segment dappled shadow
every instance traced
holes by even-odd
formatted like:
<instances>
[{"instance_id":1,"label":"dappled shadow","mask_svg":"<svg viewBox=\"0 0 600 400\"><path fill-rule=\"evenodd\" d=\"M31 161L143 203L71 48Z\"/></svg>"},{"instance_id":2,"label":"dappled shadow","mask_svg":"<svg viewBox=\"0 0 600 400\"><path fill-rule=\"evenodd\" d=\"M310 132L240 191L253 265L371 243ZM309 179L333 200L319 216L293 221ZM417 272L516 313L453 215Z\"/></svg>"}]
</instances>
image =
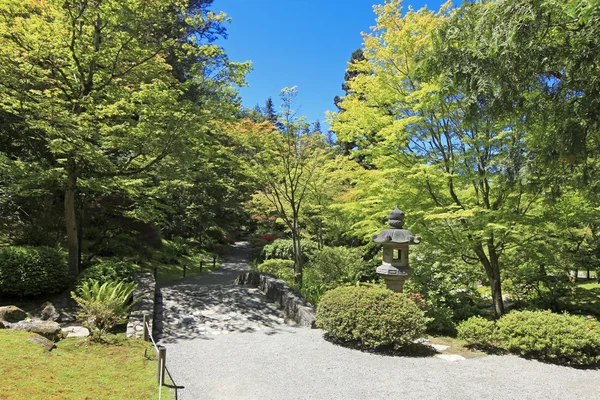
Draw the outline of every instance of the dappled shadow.
<instances>
[{"instance_id":1,"label":"dappled shadow","mask_svg":"<svg viewBox=\"0 0 600 400\"><path fill-rule=\"evenodd\" d=\"M218 335L236 332L260 332L268 334L292 330L285 320L285 315L275 304L268 302L264 295L256 288L234 285L233 282L238 275L248 270L245 260L247 253L247 244L239 243L233 248L238 254L228 255L220 270L205 275L160 285L155 320L155 333L162 343L174 343L180 340L202 339L209 340Z\"/></svg>"}]
</instances>

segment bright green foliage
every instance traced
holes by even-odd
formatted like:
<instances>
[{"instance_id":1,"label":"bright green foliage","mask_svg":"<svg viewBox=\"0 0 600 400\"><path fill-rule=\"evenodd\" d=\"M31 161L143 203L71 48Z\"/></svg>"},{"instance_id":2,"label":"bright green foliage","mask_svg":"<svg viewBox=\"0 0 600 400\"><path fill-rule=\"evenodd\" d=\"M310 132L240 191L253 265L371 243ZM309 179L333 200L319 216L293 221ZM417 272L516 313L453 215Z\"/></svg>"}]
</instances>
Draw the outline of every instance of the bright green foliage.
<instances>
[{"instance_id":1,"label":"bright green foliage","mask_svg":"<svg viewBox=\"0 0 600 400\"><path fill-rule=\"evenodd\" d=\"M395 293L386 289L359 287L342 287L327 292L320 301L317 312L317 326L323 329L328 337L344 342L357 342L371 348L392 346L398 348L408 345L415 339L421 337L425 331L425 321L423 313L419 307L402 293Z\"/></svg>"},{"instance_id":2,"label":"bright green foliage","mask_svg":"<svg viewBox=\"0 0 600 400\"><path fill-rule=\"evenodd\" d=\"M259 272L271 274L278 278L283 280L289 283L289 284L293 284L294 280L294 264L293 260L271 259L269 259L260 264L259 264L257 268Z\"/></svg>"},{"instance_id":3,"label":"bright green foliage","mask_svg":"<svg viewBox=\"0 0 600 400\"><path fill-rule=\"evenodd\" d=\"M271 243L264 246L263 251L263 255L265 259L276 259L293 260L293 241L288 239L277 239ZM315 242L305 239L301 239L300 243L302 248L303 255L305 258L305 262L311 259L318 250L318 246Z\"/></svg>"},{"instance_id":4,"label":"bright green foliage","mask_svg":"<svg viewBox=\"0 0 600 400\"><path fill-rule=\"evenodd\" d=\"M471 347L483 350L497 350L499 346L498 338L496 336L496 328L494 322L479 316L474 316L460 323L457 327L458 337L465 340Z\"/></svg>"},{"instance_id":5,"label":"bright green foliage","mask_svg":"<svg viewBox=\"0 0 600 400\"><path fill-rule=\"evenodd\" d=\"M473 317L458 326L459 335L472 346L495 351L506 351L525 357L558 364L564 364L574 366L594 366L600 364L600 322L579 316L574 316L567 314L556 314L549 311L514 311L507 314L494 323L479 317Z\"/></svg>"},{"instance_id":6,"label":"bright green foliage","mask_svg":"<svg viewBox=\"0 0 600 400\"><path fill-rule=\"evenodd\" d=\"M130 299L134 291L137 287L135 283L119 281L108 281L101 284L99 281L92 280L84 282L80 288L79 293L71 292L71 296L77 303L81 309L77 317L82 320L84 326L89 329L93 340L101 340L102 336L111 328L115 326L127 313L133 304Z\"/></svg>"},{"instance_id":7,"label":"bright green foliage","mask_svg":"<svg viewBox=\"0 0 600 400\"><path fill-rule=\"evenodd\" d=\"M108 281L115 281L132 282L134 277L135 272L139 270L138 266L127 261L113 260L106 259L85 269L78 277L77 282L78 289L86 282L92 281L97 281L102 284Z\"/></svg>"},{"instance_id":8,"label":"bright green foliage","mask_svg":"<svg viewBox=\"0 0 600 400\"><path fill-rule=\"evenodd\" d=\"M0 295L13 296L33 296L60 292L66 288L71 281L67 267L64 252L50 247L7 246L9 247L0 247Z\"/></svg>"}]
</instances>

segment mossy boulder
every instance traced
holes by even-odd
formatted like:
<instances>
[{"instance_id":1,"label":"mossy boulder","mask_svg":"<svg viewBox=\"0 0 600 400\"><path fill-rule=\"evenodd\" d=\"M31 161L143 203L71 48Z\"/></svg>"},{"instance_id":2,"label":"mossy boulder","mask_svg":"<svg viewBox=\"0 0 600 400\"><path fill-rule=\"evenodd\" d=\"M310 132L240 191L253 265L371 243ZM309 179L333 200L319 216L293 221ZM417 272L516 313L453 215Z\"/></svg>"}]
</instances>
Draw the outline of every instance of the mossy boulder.
<instances>
[{"instance_id":1,"label":"mossy boulder","mask_svg":"<svg viewBox=\"0 0 600 400\"><path fill-rule=\"evenodd\" d=\"M22 321L28 317L27 313L21 309L15 306L5 306L0 308L0 321L4 321L12 323Z\"/></svg>"}]
</instances>

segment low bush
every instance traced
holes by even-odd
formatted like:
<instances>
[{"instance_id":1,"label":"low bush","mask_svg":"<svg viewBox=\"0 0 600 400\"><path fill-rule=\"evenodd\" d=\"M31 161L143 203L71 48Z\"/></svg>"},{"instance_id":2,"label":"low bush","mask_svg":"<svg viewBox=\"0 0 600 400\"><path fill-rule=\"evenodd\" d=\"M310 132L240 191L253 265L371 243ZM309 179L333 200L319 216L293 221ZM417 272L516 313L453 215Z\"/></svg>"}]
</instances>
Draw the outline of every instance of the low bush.
<instances>
[{"instance_id":1,"label":"low bush","mask_svg":"<svg viewBox=\"0 0 600 400\"><path fill-rule=\"evenodd\" d=\"M402 293L395 293L386 289L352 286L335 288L328 292L321 298L317 312L317 326L323 329L330 338L344 342L357 342L369 348L388 347L399 348L410 344L425 333L425 319L422 311L415 303Z\"/></svg>"},{"instance_id":2,"label":"low bush","mask_svg":"<svg viewBox=\"0 0 600 400\"><path fill-rule=\"evenodd\" d=\"M77 287L80 288L84 282L95 280L102 284L108 281L117 281L132 282L135 274L138 269L136 265L125 261L117 260L103 260L103 261L93 265L85 270L78 276L77 283Z\"/></svg>"},{"instance_id":3,"label":"low bush","mask_svg":"<svg viewBox=\"0 0 600 400\"><path fill-rule=\"evenodd\" d=\"M83 283L78 294L71 292L72 298L77 302L81 309L77 315L82 321L83 325L89 329L93 340L99 341L106 332L117 324L126 314L134 303L129 302L133 291L137 288L136 284L129 282L108 281L101 284L98 281L92 280Z\"/></svg>"},{"instance_id":4,"label":"low bush","mask_svg":"<svg viewBox=\"0 0 600 400\"><path fill-rule=\"evenodd\" d=\"M600 322L593 320L589 320L584 317L565 314L556 314L549 311L514 311L500 318L496 324L498 335L504 349L512 353L526 357L559 364L566 364L576 366L594 365L600 362Z\"/></svg>"},{"instance_id":5,"label":"low bush","mask_svg":"<svg viewBox=\"0 0 600 400\"><path fill-rule=\"evenodd\" d=\"M498 349L499 345L496 333L496 328L494 322L479 316L474 316L459 324L457 327L458 337L466 341L469 345L471 347L483 350L489 350L493 351Z\"/></svg>"},{"instance_id":6,"label":"low bush","mask_svg":"<svg viewBox=\"0 0 600 400\"><path fill-rule=\"evenodd\" d=\"M600 364L600 323L595 320L590 320L583 317L566 314L556 314L549 311L514 311L503 316L495 324L480 317L473 317L458 326L459 336L464 339L472 346L488 350L505 351L525 357L537 359L543 361L574 366L594 366Z\"/></svg>"},{"instance_id":7,"label":"low bush","mask_svg":"<svg viewBox=\"0 0 600 400\"><path fill-rule=\"evenodd\" d=\"M13 296L34 296L55 293L62 291L70 284L71 280L66 261L66 256L62 251L47 247L11 246L9 247L0 247L0 295Z\"/></svg>"},{"instance_id":8,"label":"low bush","mask_svg":"<svg viewBox=\"0 0 600 400\"><path fill-rule=\"evenodd\" d=\"M270 259L272 260L267 260L257 266L259 272L271 274L291 284L294 280L294 262L290 260Z\"/></svg>"}]
</instances>

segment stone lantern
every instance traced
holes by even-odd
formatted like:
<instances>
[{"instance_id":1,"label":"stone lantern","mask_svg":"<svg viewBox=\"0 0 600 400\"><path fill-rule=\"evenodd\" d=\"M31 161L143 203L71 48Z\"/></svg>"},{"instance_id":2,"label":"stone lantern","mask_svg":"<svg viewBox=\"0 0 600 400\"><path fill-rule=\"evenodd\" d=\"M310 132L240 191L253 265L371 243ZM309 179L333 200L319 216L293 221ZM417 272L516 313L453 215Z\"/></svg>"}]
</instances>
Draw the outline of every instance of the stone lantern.
<instances>
[{"instance_id":1,"label":"stone lantern","mask_svg":"<svg viewBox=\"0 0 600 400\"><path fill-rule=\"evenodd\" d=\"M384 230L377 235L372 236L373 241L383 245L383 264L376 269L377 274L383 275L387 288L395 292L402 292L405 281L413 275L413 271L409 266L408 257L409 249L409 245L418 244L421 242L421 237L413 235L409 230L403 229L404 221L404 212L397 207L389 214L389 222L390 228Z\"/></svg>"}]
</instances>

